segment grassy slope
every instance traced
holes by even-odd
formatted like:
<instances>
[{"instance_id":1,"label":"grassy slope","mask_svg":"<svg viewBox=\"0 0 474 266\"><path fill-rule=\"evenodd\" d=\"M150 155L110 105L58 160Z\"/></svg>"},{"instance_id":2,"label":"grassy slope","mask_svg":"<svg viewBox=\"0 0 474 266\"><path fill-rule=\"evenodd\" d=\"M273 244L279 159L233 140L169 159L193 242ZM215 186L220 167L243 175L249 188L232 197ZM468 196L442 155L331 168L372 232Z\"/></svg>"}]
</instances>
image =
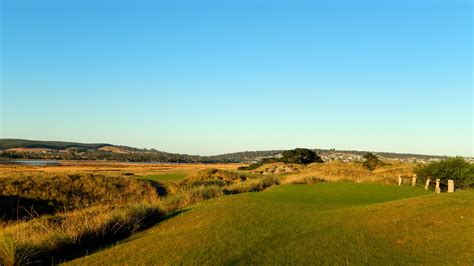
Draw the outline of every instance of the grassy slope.
<instances>
[{"instance_id":1,"label":"grassy slope","mask_svg":"<svg viewBox=\"0 0 474 266\"><path fill-rule=\"evenodd\" d=\"M119 263L203 264L276 264L306 264L311 263L334 264L460 264L473 264L474 255L474 191L449 194L432 194L406 186L401 187L386 185L339 183L325 183L316 185L282 186L263 193L253 193L224 197L195 205L192 209L149 230L136 235L127 241L114 247L71 262L77 264L97 265Z\"/></svg>"}]
</instances>

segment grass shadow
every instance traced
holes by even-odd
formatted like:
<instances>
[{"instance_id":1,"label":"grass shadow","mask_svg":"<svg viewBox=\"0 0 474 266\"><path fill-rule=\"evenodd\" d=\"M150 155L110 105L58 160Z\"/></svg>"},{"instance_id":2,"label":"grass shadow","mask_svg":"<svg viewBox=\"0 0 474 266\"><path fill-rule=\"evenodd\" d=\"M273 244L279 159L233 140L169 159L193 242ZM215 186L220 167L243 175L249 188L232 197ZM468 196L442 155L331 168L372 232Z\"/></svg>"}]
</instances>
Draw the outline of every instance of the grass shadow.
<instances>
[{"instance_id":1,"label":"grass shadow","mask_svg":"<svg viewBox=\"0 0 474 266\"><path fill-rule=\"evenodd\" d=\"M140 228L133 230L128 230L124 227L123 230L104 230L105 233L100 235L94 234L86 235L81 239L80 244L65 245L49 252L45 257L36 260L42 262L38 265L51 265L63 263L77 258L89 255L102 250L119 244L121 240L125 240L133 234L150 228L166 220L174 217L188 211L188 209L183 209L166 214L161 214L155 213L143 218Z\"/></svg>"},{"instance_id":2,"label":"grass shadow","mask_svg":"<svg viewBox=\"0 0 474 266\"><path fill-rule=\"evenodd\" d=\"M160 182L153 180L142 180L146 182L147 182L151 185L153 186L153 187L157 192L160 197L162 197L168 195L168 190L164 184Z\"/></svg>"},{"instance_id":3,"label":"grass shadow","mask_svg":"<svg viewBox=\"0 0 474 266\"><path fill-rule=\"evenodd\" d=\"M59 205L59 202L52 200L46 200L30 198L13 195L0 195L0 221L7 221L28 220L32 219L41 215L48 214L55 214L58 210L54 207Z\"/></svg>"}]
</instances>

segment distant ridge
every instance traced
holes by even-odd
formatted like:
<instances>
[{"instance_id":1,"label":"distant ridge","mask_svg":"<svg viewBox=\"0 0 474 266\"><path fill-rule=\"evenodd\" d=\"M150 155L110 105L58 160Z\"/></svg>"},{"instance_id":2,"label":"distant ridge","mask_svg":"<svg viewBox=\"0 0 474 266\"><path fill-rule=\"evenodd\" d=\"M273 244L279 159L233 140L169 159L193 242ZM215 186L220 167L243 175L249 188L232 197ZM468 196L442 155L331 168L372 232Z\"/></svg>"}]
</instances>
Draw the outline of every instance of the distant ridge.
<instances>
[{"instance_id":1,"label":"distant ridge","mask_svg":"<svg viewBox=\"0 0 474 266\"><path fill-rule=\"evenodd\" d=\"M100 143L88 144L72 142L54 141L24 140L26 139L0 139L0 150L5 150L9 149L22 148L35 149L41 148L46 149L61 150L71 148L77 148L98 149L107 146L115 146L113 145L104 143Z\"/></svg>"},{"instance_id":2,"label":"distant ridge","mask_svg":"<svg viewBox=\"0 0 474 266\"><path fill-rule=\"evenodd\" d=\"M0 139L0 159L45 159L68 160L106 160L132 162L161 162L184 163L251 163L259 161L265 158L278 156L285 150L247 151L208 156L170 153L151 149L140 149L127 146L109 144L107 143L85 143L58 141L47 141L16 139ZM361 156L369 151L324 149L312 149L327 160L360 160ZM447 156L428 155L404 153L378 152L370 151L371 152L387 159L397 159L415 162L421 162L433 159L438 159L447 158Z\"/></svg>"}]
</instances>

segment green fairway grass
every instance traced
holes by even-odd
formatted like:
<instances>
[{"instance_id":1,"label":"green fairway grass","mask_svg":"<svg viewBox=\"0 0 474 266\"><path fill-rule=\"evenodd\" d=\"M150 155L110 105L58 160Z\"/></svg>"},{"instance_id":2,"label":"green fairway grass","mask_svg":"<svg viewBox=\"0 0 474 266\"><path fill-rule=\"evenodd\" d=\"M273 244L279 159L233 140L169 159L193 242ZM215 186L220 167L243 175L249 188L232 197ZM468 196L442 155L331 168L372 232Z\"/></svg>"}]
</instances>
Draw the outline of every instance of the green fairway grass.
<instances>
[{"instance_id":1,"label":"green fairway grass","mask_svg":"<svg viewBox=\"0 0 474 266\"><path fill-rule=\"evenodd\" d=\"M326 264L335 265L360 264L383 265L426 264L442 265L451 264L473 265L474 259L474 191L436 194L408 186L344 183L323 183L315 185L300 185L280 186L264 192L235 195L222 197L195 205L178 215L115 246L68 263L80 265L131 264L183 264L187 265L216 264L240 264L244 265L277 264Z\"/></svg>"}]
</instances>

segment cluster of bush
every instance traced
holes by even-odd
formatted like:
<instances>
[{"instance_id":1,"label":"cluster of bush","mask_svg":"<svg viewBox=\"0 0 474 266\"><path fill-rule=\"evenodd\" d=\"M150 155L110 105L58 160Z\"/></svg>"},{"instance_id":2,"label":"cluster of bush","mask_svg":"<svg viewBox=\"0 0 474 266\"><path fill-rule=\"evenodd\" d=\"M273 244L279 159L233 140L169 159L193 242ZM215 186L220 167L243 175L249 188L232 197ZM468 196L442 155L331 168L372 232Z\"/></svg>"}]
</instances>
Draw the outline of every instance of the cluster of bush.
<instances>
[{"instance_id":1,"label":"cluster of bush","mask_svg":"<svg viewBox=\"0 0 474 266\"><path fill-rule=\"evenodd\" d=\"M441 161L419 166L415 169L415 173L420 177L425 180L428 178L435 179L440 179L442 184L447 184L448 179L454 180L456 188L474 188L474 164L467 162L462 158L457 157L455 158L450 158Z\"/></svg>"},{"instance_id":2,"label":"cluster of bush","mask_svg":"<svg viewBox=\"0 0 474 266\"><path fill-rule=\"evenodd\" d=\"M280 158L266 158L259 162L246 166L240 167L239 170L253 170L258 168L266 164L278 162L297 164L323 163L322 158L315 152L309 149L297 148L293 150L289 150L282 152L282 153Z\"/></svg>"},{"instance_id":3,"label":"cluster of bush","mask_svg":"<svg viewBox=\"0 0 474 266\"><path fill-rule=\"evenodd\" d=\"M362 165L369 170L372 171L376 169L378 167L386 165L386 163L381 160L375 155L372 153L367 153L363 155L363 158L366 160L362 162Z\"/></svg>"}]
</instances>

